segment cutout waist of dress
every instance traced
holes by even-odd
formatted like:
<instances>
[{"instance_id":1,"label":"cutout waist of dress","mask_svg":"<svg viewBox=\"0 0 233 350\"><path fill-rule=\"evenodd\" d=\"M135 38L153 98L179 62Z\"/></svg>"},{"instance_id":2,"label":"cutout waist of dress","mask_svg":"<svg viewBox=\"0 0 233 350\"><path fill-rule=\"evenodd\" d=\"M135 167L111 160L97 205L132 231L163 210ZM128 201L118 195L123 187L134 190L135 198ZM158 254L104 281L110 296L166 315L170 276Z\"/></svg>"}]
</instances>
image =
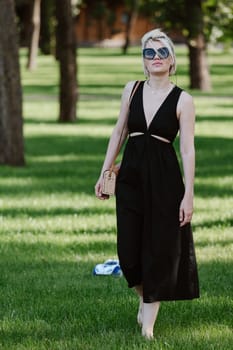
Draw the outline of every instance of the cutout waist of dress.
<instances>
[{"instance_id":1,"label":"cutout waist of dress","mask_svg":"<svg viewBox=\"0 0 233 350\"><path fill-rule=\"evenodd\" d=\"M167 143L170 143L170 140L167 139L160 136L153 134L151 134L149 135L157 139ZM143 135L146 133L140 132L133 132L129 134L129 137L134 137Z\"/></svg>"}]
</instances>

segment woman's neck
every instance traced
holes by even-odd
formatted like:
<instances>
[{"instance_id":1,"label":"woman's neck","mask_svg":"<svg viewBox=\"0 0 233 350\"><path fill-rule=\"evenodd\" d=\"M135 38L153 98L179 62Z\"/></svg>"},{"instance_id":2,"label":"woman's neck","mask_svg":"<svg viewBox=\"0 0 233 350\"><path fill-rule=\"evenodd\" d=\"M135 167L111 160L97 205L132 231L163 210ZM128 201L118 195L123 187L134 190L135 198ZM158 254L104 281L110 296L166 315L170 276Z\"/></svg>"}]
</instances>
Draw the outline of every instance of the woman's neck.
<instances>
[{"instance_id":1,"label":"woman's neck","mask_svg":"<svg viewBox=\"0 0 233 350\"><path fill-rule=\"evenodd\" d=\"M151 76L148 79L148 84L152 89L156 89L157 91L161 90L162 91L166 91L171 85L171 83L168 76L163 77Z\"/></svg>"}]
</instances>

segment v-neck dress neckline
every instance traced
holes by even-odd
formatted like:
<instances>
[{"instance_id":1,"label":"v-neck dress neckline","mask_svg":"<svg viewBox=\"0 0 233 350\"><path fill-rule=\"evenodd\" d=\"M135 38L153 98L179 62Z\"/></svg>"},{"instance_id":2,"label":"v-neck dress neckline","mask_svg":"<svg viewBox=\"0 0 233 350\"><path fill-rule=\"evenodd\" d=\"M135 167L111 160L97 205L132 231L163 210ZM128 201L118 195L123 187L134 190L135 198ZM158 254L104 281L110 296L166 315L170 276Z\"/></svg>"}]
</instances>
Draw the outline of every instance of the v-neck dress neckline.
<instances>
[{"instance_id":1,"label":"v-neck dress neckline","mask_svg":"<svg viewBox=\"0 0 233 350\"><path fill-rule=\"evenodd\" d=\"M144 100L143 96L144 90L144 86L146 82L145 80L142 85L142 103L143 115L147 131L149 130L151 125L156 117L171 94L171 93L175 90L176 86L175 84L163 100L161 104L159 106L157 110L153 115L148 125L147 120L144 105Z\"/></svg>"}]
</instances>

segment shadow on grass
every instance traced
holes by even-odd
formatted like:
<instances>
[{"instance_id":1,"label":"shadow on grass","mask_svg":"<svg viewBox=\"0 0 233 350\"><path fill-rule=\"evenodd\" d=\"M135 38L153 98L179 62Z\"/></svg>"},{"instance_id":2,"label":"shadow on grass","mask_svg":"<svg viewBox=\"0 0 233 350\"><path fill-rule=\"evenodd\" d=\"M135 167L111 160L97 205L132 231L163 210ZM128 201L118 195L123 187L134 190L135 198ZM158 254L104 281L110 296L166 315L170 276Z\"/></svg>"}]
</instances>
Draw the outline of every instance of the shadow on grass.
<instances>
[{"instance_id":1,"label":"shadow on grass","mask_svg":"<svg viewBox=\"0 0 233 350\"><path fill-rule=\"evenodd\" d=\"M32 124L37 125L35 124L41 125L45 124L50 125L56 125L54 126L58 125L58 115L57 118L53 120L51 119L43 119L37 118L39 119L27 117L27 121L26 119L27 124ZM74 124L74 125L79 122L75 122L71 123Z\"/></svg>"},{"instance_id":2,"label":"shadow on grass","mask_svg":"<svg viewBox=\"0 0 233 350\"><path fill-rule=\"evenodd\" d=\"M59 206L55 208L51 208L47 209L46 208L40 209L36 208L24 207L16 208L18 207L5 208L1 208L1 214L5 217L18 217L25 216L29 217L38 218L47 216L56 217L60 217L68 215L87 216L106 214L115 214L115 209L103 206L101 207L93 207L79 208L75 209L74 206L69 208L65 207L63 209L62 204L58 204ZM94 192L93 195L94 197Z\"/></svg>"},{"instance_id":3,"label":"shadow on grass","mask_svg":"<svg viewBox=\"0 0 233 350\"><path fill-rule=\"evenodd\" d=\"M197 224L195 223L192 224L193 228L196 229L206 228L219 227L219 228L221 231L221 227L233 227L233 218L229 217L227 217L223 219L219 218L218 220L202 220L202 222Z\"/></svg>"},{"instance_id":4,"label":"shadow on grass","mask_svg":"<svg viewBox=\"0 0 233 350\"><path fill-rule=\"evenodd\" d=\"M195 140L196 149L197 165L197 176L205 178L207 176L215 177L232 175L233 168L233 164L231 160L231 156L233 147L233 140L229 138L213 137L196 137Z\"/></svg>"},{"instance_id":5,"label":"shadow on grass","mask_svg":"<svg viewBox=\"0 0 233 350\"><path fill-rule=\"evenodd\" d=\"M78 122L82 125L90 124L101 125L110 125L114 126L116 123L116 118L104 118L100 119L102 118L95 119L90 118L86 118L81 120Z\"/></svg>"},{"instance_id":6,"label":"shadow on grass","mask_svg":"<svg viewBox=\"0 0 233 350\"><path fill-rule=\"evenodd\" d=\"M14 269L14 273L22 271L28 275L36 269L39 269L48 266L53 267L56 271L56 262L60 265L60 260L67 259L77 260L76 266L78 270L80 267L80 258L85 258L89 255L91 257L97 256L100 254L107 256L112 255L112 256L116 255L116 243L114 240L110 241L111 240L106 241L106 238L100 241L94 238L85 242L81 241L78 236L76 241L72 240L69 244L62 241L58 243L55 242L57 236L54 236L54 241L46 242L38 241L31 243L27 241L15 241L13 240L6 245L2 244L5 248L1 257L1 265L5 258L6 251L8 250L8 254L13 254L11 259L9 255L7 262L9 273L16 262L15 260L17 257L18 265ZM85 267L83 271L87 271Z\"/></svg>"},{"instance_id":7,"label":"shadow on grass","mask_svg":"<svg viewBox=\"0 0 233 350\"><path fill-rule=\"evenodd\" d=\"M107 138L101 137L75 136L47 135L38 137L36 136L26 138L26 150L29 161L27 167L18 169L6 167L1 168L2 176L6 178L16 178L20 181L14 181L1 187L0 191L2 196L34 193L38 192L43 193L57 193L68 192L92 194L94 186L101 168L108 141ZM233 171L233 164L231 160L233 145L233 140L225 138L215 137L196 137L196 151L197 163L196 175L199 179L218 178L225 176L231 176ZM204 183L197 183L196 188L196 195L204 197L218 196L220 197L229 196L232 191L232 184L226 184L222 185L218 181L215 183Z\"/></svg>"},{"instance_id":8,"label":"shadow on grass","mask_svg":"<svg viewBox=\"0 0 233 350\"><path fill-rule=\"evenodd\" d=\"M216 75L221 75L219 76L227 75L228 77L230 70L232 73L233 69L233 65L231 64L227 65L217 64L212 64L210 69L210 73ZM223 80L222 83L225 83L226 84Z\"/></svg>"},{"instance_id":9,"label":"shadow on grass","mask_svg":"<svg viewBox=\"0 0 233 350\"><path fill-rule=\"evenodd\" d=\"M223 248L226 248L231 246L233 242L232 239L224 239L220 236L219 240L215 239L211 244L210 240L209 240L202 238L202 240L200 241L196 241L195 243L195 247L202 248L206 247L210 247L212 246L214 247L219 246ZM197 226L193 225L191 226L195 227ZM227 225L223 227L226 228L227 226ZM232 224L232 219L231 222Z\"/></svg>"},{"instance_id":10,"label":"shadow on grass","mask_svg":"<svg viewBox=\"0 0 233 350\"><path fill-rule=\"evenodd\" d=\"M45 95L49 94L52 98L58 94L59 90L58 84L50 84L52 85L46 84L24 84L23 89L23 93L26 94L39 94L44 95L44 99L46 100L49 98Z\"/></svg>"},{"instance_id":11,"label":"shadow on grass","mask_svg":"<svg viewBox=\"0 0 233 350\"><path fill-rule=\"evenodd\" d=\"M59 91L59 88L58 83L52 84L27 84L25 83L23 88L23 92L26 94L38 94L43 95L45 100L49 99L47 98L49 93L49 97L53 97L57 95ZM94 89L96 94L99 95L103 95L99 91L99 89L103 88L107 90L108 94L113 94L114 96L114 93L112 93L112 89L119 89L121 92L124 86L124 83L118 84L115 82L111 83L113 84L108 84L104 81L103 80L102 84L99 82L95 84L95 83L84 84L80 83L79 87L81 90L84 89L90 91L90 95L92 95L92 89ZM137 72L135 72L135 75L137 75ZM112 73L112 68L111 71Z\"/></svg>"},{"instance_id":12,"label":"shadow on grass","mask_svg":"<svg viewBox=\"0 0 233 350\"><path fill-rule=\"evenodd\" d=\"M116 122L116 118L88 118L86 116L84 120L84 118L80 119L78 117L77 121L69 123L64 123L64 125L69 125L67 124L76 125L87 125L91 124L96 126L97 125L104 125L102 126L110 125L114 126ZM28 116L26 120L27 124L41 124L56 125L54 126L58 125L58 120L44 119L28 118ZM63 123L59 123L60 126Z\"/></svg>"},{"instance_id":13,"label":"shadow on grass","mask_svg":"<svg viewBox=\"0 0 233 350\"><path fill-rule=\"evenodd\" d=\"M197 119L198 123L203 122L217 122L221 123L226 122L232 122L233 120L233 118L231 116L227 117L219 116L218 117L214 116L205 116L207 115L203 116L205 117L197 115ZM230 106L231 108L233 107L231 106Z\"/></svg>"},{"instance_id":14,"label":"shadow on grass","mask_svg":"<svg viewBox=\"0 0 233 350\"><path fill-rule=\"evenodd\" d=\"M224 65L212 64L211 67L211 73L212 75L221 76L228 76L231 74L233 67L233 65ZM179 65L177 71L177 76L188 76L188 67L185 65ZM216 84L220 87L221 86L225 86L226 84L226 83L223 78L223 80L221 80ZM201 94L200 90L199 93Z\"/></svg>"}]
</instances>

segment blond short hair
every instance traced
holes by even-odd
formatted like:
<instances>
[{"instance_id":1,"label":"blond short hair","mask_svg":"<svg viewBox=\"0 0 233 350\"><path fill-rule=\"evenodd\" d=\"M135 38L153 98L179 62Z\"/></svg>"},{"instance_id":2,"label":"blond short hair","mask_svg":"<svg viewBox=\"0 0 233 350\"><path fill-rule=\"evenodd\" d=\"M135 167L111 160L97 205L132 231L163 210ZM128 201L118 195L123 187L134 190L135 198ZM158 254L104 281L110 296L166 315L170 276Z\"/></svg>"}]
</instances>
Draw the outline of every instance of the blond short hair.
<instances>
[{"instance_id":1,"label":"blond short hair","mask_svg":"<svg viewBox=\"0 0 233 350\"><path fill-rule=\"evenodd\" d=\"M144 34L141 40L142 46L142 51L145 47L146 48L147 43L151 40L154 41L159 41L168 49L170 54L172 58L172 64L169 71L169 75L171 75L175 74L176 70L176 58L174 49L174 45L171 39L163 32L159 29L154 29ZM144 72L145 76L148 76L148 72L146 69L145 64L143 59L143 64Z\"/></svg>"}]
</instances>

